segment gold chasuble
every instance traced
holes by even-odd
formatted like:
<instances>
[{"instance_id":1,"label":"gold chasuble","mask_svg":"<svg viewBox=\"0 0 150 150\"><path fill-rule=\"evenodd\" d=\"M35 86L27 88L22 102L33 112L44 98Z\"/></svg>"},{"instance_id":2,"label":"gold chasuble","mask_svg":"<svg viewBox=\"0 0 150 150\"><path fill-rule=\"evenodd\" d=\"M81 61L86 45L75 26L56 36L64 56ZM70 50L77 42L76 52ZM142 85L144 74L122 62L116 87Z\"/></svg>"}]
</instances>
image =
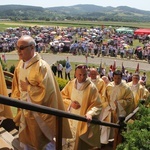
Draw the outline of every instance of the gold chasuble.
<instances>
[{"instance_id":1,"label":"gold chasuble","mask_svg":"<svg viewBox=\"0 0 150 150\"><path fill-rule=\"evenodd\" d=\"M21 59L16 69L14 75L12 89L12 97L22 101L27 101L28 103L32 103L41 105L61 110L65 110L64 107L62 99L60 93L58 85L54 77L49 65L44 61L43 61L38 53L36 53L36 55L30 60L26 66L26 68L23 68L23 62ZM19 126L19 138L20 142L33 148L34 149L38 150L42 150L44 146L50 142L56 135L56 118L55 116L42 113L35 112L29 111L31 110L18 109L18 113L14 119L15 123ZM63 124L62 129L63 133L62 137L65 138L70 138L72 137L69 125L68 120L64 118L63 120ZM20 84L20 80L21 80L25 81L25 77L27 79L29 83L27 91L21 91Z\"/></svg>"},{"instance_id":2,"label":"gold chasuble","mask_svg":"<svg viewBox=\"0 0 150 150\"><path fill-rule=\"evenodd\" d=\"M122 81L119 85L115 85L114 82L112 82L107 85L105 93L103 99L103 104L102 102L103 107L102 114L101 112L100 120L112 123L117 123L118 119L119 116L121 115L126 116L134 110L134 99L133 94L129 87L124 83ZM110 132L110 127L102 126L101 133L101 143L106 144L107 144L109 139L114 138L114 136L113 132Z\"/></svg>"},{"instance_id":3,"label":"gold chasuble","mask_svg":"<svg viewBox=\"0 0 150 150\"><path fill-rule=\"evenodd\" d=\"M78 90L77 87L77 80L75 79L71 80L73 81L68 82L68 83L61 92L64 102L66 110L68 110L68 112L79 115L84 116L87 112L93 116L93 118L98 118L101 111L101 104L98 91L97 90L94 84L88 79L84 82L82 84L80 88ZM69 150L74 150L89 149L89 145L90 146L100 147L100 130L99 125L89 124L88 123L79 121L71 120L70 122L73 135L74 138L72 142L73 142L76 144L72 146L74 147L70 147ZM73 101L78 101L80 105L80 108L78 109L73 109L71 106L70 108L72 100Z\"/></svg>"},{"instance_id":4,"label":"gold chasuble","mask_svg":"<svg viewBox=\"0 0 150 150\"><path fill-rule=\"evenodd\" d=\"M6 105L0 104L0 121L1 119L4 120L2 119L8 118L12 119L13 117L11 109L11 107ZM2 67L0 62L0 94L4 96L8 96L6 83L5 80L5 79L2 68Z\"/></svg>"},{"instance_id":5,"label":"gold chasuble","mask_svg":"<svg viewBox=\"0 0 150 150\"><path fill-rule=\"evenodd\" d=\"M145 90L143 86L141 85L139 84L141 83L138 83L135 85L134 86L132 81L128 83L128 85L132 91L134 96L135 109L138 105L140 100L144 100L144 95L145 97L144 93L145 95Z\"/></svg>"},{"instance_id":6,"label":"gold chasuble","mask_svg":"<svg viewBox=\"0 0 150 150\"><path fill-rule=\"evenodd\" d=\"M104 94L105 90L105 84L103 80L99 77L95 77L97 78L94 80L93 80L90 78L89 78L96 86L100 95L100 99L102 99L102 95Z\"/></svg>"}]
</instances>

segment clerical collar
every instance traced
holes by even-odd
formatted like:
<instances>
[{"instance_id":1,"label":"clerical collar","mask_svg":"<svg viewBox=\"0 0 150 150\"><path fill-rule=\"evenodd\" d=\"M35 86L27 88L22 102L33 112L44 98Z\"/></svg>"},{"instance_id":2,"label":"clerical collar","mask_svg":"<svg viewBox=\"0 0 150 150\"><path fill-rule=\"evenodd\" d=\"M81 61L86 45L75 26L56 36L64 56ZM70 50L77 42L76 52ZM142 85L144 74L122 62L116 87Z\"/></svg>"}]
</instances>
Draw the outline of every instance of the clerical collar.
<instances>
[{"instance_id":1,"label":"clerical collar","mask_svg":"<svg viewBox=\"0 0 150 150\"><path fill-rule=\"evenodd\" d=\"M120 86L122 82L119 82L121 83L116 85L114 82L115 87L116 86Z\"/></svg>"},{"instance_id":2,"label":"clerical collar","mask_svg":"<svg viewBox=\"0 0 150 150\"><path fill-rule=\"evenodd\" d=\"M92 82L96 82L96 79L91 79Z\"/></svg>"},{"instance_id":3,"label":"clerical collar","mask_svg":"<svg viewBox=\"0 0 150 150\"><path fill-rule=\"evenodd\" d=\"M134 84L131 86L135 87L139 84L137 83L138 84Z\"/></svg>"},{"instance_id":4,"label":"clerical collar","mask_svg":"<svg viewBox=\"0 0 150 150\"><path fill-rule=\"evenodd\" d=\"M77 79L77 89L79 90L83 84L85 82L79 83Z\"/></svg>"},{"instance_id":5,"label":"clerical collar","mask_svg":"<svg viewBox=\"0 0 150 150\"><path fill-rule=\"evenodd\" d=\"M31 59L27 60L29 61L23 62L23 68L26 68L29 63L34 56L35 58L36 54L35 52L34 55Z\"/></svg>"}]
</instances>

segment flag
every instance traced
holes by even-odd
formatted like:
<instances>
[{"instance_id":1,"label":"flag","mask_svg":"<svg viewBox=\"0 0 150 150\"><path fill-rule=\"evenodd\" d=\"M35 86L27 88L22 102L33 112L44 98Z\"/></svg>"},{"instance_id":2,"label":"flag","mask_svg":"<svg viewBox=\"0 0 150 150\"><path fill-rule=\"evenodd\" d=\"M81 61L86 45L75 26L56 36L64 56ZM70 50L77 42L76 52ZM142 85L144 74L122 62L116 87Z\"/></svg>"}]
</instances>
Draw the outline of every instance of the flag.
<instances>
[{"instance_id":1,"label":"flag","mask_svg":"<svg viewBox=\"0 0 150 150\"><path fill-rule=\"evenodd\" d=\"M115 59L113 66L112 67L112 68L113 73L116 69L116 61Z\"/></svg>"},{"instance_id":2,"label":"flag","mask_svg":"<svg viewBox=\"0 0 150 150\"><path fill-rule=\"evenodd\" d=\"M2 55L2 59L6 64L6 57L4 52Z\"/></svg>"},{"instance_id":3,"label":"flag","mask_svg":"<svg viewBox=\"0 0 150 150\"><path fill-rule=\"evenodd\" d=\"M99 74L101 74L102 68L102 62L101 62L99 67L98 70Z\"/></svg>"},{"instance_id":4,"label":"flag","mask_svg":"<svg viewBox=\"0 0 150 150\"><path fill-rule=\"evenodd\" d=\"M111 64L110 66L110 70L112 70L113 66Z\"/></svg>"},{"instance_id":5,"label":"flag","mask_svg":"<svg viewBox=\"0 0 150 150\"><path fill-rule=\"evenodd\" d=\"M66 69L70 68L70 66L71 66L69 62L69 58L67 57L66 63L65 68L66 66Z\"/></svg>"},{"instance_id":6,"label":"flag","mask_svg":"<svg viewBox=\"0 0 150 150\"><path fill-rule=\"evenodd\" d=\"M122 63L122 73L125 73L125 68L123 64L123 61Z\"/></svg>"},{"instance_id":7,"label":"flag","mask_svg":"<svg viewBox=\"0 0 150 150\"><path fill-rule=\"evenodd\" d=\"M103 68L105 68L105 70L107 66L105 62L103 64Z\"/></svg>"},{"instance_id":8,"label":"flag","mask_svg":"<svg viewBox=\"0 0 150 150\"><path fill-rule=\"evenodd\" d=\"M71 65L69 61L69 58L67 56L66 67L65 65L66 69L66 73L69 73L72 69Z\"/></svg>"},{"instance_id":9,"label":"flag","mask_svg":"<svg viewBox=\"0 0 150 150\"><path fill-rule=\"evenodd\" d=\"M139 64L138 62L137 67L135 72L138 73L139 73Z\"/></svg>"},{"instance_id":10,"label":"flag","mask_svg":"<svg viewBox=\"0 0 150 150\"><path fill-rule=\"evenodd\" d=\"M69 60L68 56L66 61L70 61Z\"/></svg>"}]
</instances>

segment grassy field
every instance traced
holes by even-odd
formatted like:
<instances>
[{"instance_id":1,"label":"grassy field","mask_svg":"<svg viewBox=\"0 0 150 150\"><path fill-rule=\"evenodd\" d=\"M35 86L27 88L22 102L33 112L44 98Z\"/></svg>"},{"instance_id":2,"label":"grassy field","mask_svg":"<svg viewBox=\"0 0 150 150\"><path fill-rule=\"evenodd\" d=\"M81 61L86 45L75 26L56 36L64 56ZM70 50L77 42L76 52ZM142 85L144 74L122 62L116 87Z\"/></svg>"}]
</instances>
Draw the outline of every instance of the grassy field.
<instances>
[{"instance_id":1,"label":"grassy field","mask_svg":"<svg viewBox=\"0 0 150 150\"><path fill-rule=\"evenodd\" d=\"M85 27L90 28L91 26L100 27L103 25L105 26L120 27L124 27L141 28L149 28L149 23L141 23L137 22L139 23L131 22L118 22L102 21L91 21L93 22L89 21L15 21L17 22L11 21L6 21L8 22L1 21L0 24L0 31L4 31L6 29L10 27L27 26L27 27L32 26L53 26L70 27Z\"/></svg>"}]
</instances>

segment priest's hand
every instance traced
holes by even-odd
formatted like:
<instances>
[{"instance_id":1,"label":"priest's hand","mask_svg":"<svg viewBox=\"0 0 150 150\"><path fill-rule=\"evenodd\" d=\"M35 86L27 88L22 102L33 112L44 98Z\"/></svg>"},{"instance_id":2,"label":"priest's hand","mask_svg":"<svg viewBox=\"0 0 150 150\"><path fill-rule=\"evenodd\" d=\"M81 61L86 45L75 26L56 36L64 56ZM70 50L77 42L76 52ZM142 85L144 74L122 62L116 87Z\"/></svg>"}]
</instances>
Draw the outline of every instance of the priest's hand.
<instances>
[{"instance_id":1,"label":"priest's hand","mask_svg":"<svg viewBox=\"0 0 150 150\"><path fill-rule=\"evenodd\" d=\"M92 115L91 115L87 113L85 116L88 121L90 122L92 119Z\"/></svg>"},{"instance_id":2,"label":"priest's hand","mask_svg":"<svg viewBox=\"0 0 150 150\"><path fill-rule=\"evenodd\" d=\"M27 88L29 84L28 80L26 78L26 81L20 80L20 84L22 92L23 91L27 91Z\"/></svg>"},{"instance_id":3,"label":"priest's hand","mask_svg":"<svg viewBox=\"0 0 150 150\"><path fill-rule=\"evenodd\" d=\"M75 109L79 109L81 107L78 101L72 101L71 106L71 107Z\"/></svg>"},{"instance_id":4,"label":"priest's hand","mask_svg":"<svg viewBox=\"0 0 150 150\"><path fill-rule=\"evenodd\" d=\"M118 104L117 101L117 100L114 101L116 108Z\"/></svg>"}]
</instances>

